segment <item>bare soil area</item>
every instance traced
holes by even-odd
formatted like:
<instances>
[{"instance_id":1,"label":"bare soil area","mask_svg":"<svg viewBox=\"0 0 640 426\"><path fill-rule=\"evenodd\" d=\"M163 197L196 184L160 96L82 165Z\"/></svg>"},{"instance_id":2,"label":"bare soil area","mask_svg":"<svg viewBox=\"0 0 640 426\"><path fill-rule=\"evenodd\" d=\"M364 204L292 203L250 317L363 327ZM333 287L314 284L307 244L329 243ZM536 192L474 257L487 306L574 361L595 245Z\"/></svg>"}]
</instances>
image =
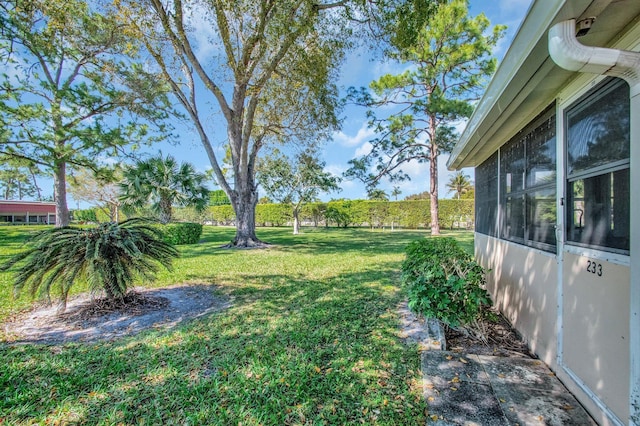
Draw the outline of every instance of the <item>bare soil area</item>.
<instances>
[{"instance_id":1,"label":"bare soil area","mask_svg":"<svg viewBox=\"0 0 640 426\"><path fill-rule=\"evenodd\" d=\"M447 350L455 352L506 357L528 357L535 358L517 331L511 325L503 315L495 312L491 320L486 318L478 324L479 331L478 336L465 330L456 329L444 326L447 345Z\"/></svg>"},{"instance_id":2,"label":"bare soil area","mask_svg":"<svg viewBox=\"0 0 640 426\"><path fill-rule=\"evenodd\" d=\"M4 333L3 339L6 343L19 344L33 343L48 344L60 344L70 342L91 342L114 339L135 334L150 328L171 328L186 320L222 310L230 306L231 302L228 298L217 293L215 285L182 285L156 289L135 289L127 294L124 300L114 302L87 294L80 295L69 300L64 314L56 315L57 306L37 306L32 310L16 315L3 325Z\"/></svg>"},{"instance_id":3,"label":"bare soil area","mask_svg":"<svg viewBox=\"0 0 640 426\"><path fill-rule=\"evenodd\" d=\"M519 334L501 314L493 311L492 320L486 319L478 323L477 327L482 333L474 333L461 329L455 329L444 326L444 339L446 343L446 350L459 353L507 357L526 357L535 358ZM431 338L436 337L429 334L427 321L423 318L410 311L405 300L398 308L401 321L401 336L407 340L422 345ZM428 344L422 349L428 349Z\"/></svg>"}]
</instances>

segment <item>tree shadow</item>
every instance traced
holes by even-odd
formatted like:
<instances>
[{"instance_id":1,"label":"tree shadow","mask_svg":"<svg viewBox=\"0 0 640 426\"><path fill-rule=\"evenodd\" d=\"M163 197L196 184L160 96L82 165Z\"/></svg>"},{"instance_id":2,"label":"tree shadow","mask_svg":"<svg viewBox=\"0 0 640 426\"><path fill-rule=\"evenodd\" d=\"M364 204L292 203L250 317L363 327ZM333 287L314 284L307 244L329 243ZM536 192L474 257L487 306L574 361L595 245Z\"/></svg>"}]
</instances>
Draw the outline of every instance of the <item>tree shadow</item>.
<instances>
[{"instance_id":1,"label":"tree shadow","mask_svg":"<svg viewBox=\"0 0 640 426\"><path fill-rule=\"evenodd\" d=\"M242 274L243 287L234 291L235 304L225 311L208 315L168 331L151 330L137 336L91 345L0 347L0 416L11 422L41 422L58 419L73 423L201 423L218 424L369 423L406 424L424 421L425 406L419 387L419 355L415 346L405 346L398 335L398 318L394 308L401 297L395 284L398 273L398 262L387 262L356 272L320 279L310 279L302 274L295 276Z\"/></svg>"}]
</instances>

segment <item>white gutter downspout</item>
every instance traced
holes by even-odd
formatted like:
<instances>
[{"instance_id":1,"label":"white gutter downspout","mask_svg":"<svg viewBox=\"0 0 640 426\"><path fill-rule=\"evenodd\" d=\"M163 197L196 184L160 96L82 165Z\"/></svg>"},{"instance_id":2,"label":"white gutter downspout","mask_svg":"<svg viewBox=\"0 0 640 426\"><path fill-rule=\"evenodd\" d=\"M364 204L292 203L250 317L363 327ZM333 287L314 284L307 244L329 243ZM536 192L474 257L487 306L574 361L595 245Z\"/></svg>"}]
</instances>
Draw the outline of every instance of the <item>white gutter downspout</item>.
<instances>
[{"instance_id":1,"label":"white gutter downspout","mask_svg":"<svg viewBox=\"0 0 640 426\"><path fill-rule=\"evenodd\" d=\"M567 70L612 76L624 79L630 86L630 133L631 137L630 156L630 182L640 183L640 53L615 49L585 46L579 43L575 36L575 19L555 24L549 31L549 53L554 62L559 66ZM630 224L630 365L630 412L629 425L640 426L640 221L632 220ZM640 190L632 188L630 192L630 212L640 212Z\"/></svg>"}]
</instances>

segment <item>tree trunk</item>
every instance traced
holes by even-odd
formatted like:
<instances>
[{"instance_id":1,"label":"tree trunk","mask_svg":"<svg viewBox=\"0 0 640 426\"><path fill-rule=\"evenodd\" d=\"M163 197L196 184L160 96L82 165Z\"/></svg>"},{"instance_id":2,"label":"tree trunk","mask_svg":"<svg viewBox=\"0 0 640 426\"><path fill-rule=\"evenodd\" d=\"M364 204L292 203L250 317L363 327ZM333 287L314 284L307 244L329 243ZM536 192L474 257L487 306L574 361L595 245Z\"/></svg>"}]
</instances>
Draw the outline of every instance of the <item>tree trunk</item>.
<instances>
[{"instance_id":1,"label":"tree trunk","mask_svg":"<svg viewBox=\"0 0 640 426\"><path fill-rule=\"evenodd\" d=\"M42 201L42 196L40 187L38 186L35 173L34 173L32 168L29 168L29 170L33 183L35 189L37 193L37 199L38 201Z\"/></svg>"},{"instance_id":2,"label":"tree trunk","mask_svg":"<svg viewBox=\"0 0 640 426\"><path fill-rule=\"evenodd\" d=\"M431 235L440 235L439 218L438 193L438 147L435 141L436 130L435 121L433 118L431 121L431 140L429 157L430 165L430 206L431 228Z\"/></svg>"},{"instance_id":3,"label":"tree trunk","mask_svg":"<svg viewBox=\"0 0 640 426\"><path fill-rule=\"evenodd\" d=\"M162 224L166 224L172 221L172 211L171 200L168 199L163 197L159 202L160 206L160 221Z\"/></svg>"},{"instance_id":4,"label":"tree trunk","mask_svg":"<svg viewBox=\"0 0 640 426\"><path fill-rule=\"evenodd\" d=\"M294 235L298 235L300 233L299 228L299 209L294 207L293 212L293 233Z\"/></svg>"},{"instance_id":5,"label":"tree trunk","mask_svg":"<svg viewBox=\"0 0 640 426\"><path fill-rule=\"evenodd\" d=\"M66 163L62 162L58 162L55 164L54 177L54 194L56 213L56 227L64 227L69 225L70 221L70 217L67 204L66 189Z\"/></svg>"},{"instance_id":6,"label":"tree trunk","mask_svg":"<svg viewBox=\"0 0 640 426\"><path fill-rule=\"evenodd\" d=\"M255 185L247 184L242 188L245 189L232 198L232 204L236 217L236 235L228 247L241 248L255 248L267 246L266 244L257 238L256 234L255 215L255 211L258 199Z\"/></svg>"}]
</instances>

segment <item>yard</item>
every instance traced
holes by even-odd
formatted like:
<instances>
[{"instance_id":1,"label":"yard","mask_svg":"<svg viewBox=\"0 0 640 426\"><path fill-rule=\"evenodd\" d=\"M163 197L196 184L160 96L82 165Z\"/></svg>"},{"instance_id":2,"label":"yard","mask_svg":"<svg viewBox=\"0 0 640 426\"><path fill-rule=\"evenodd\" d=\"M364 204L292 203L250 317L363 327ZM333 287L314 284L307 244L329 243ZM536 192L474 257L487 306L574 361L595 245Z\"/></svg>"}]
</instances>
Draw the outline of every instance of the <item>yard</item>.
<instances>
[{"instance_id":1,"label":"yard","mask_svg":"<svg viewBox=\"0 0 640 426\"><path fill-rule=\"evenodd\" d=\"M216 284L220 295L231 299L231 307L168 330L152 330L115 341L90 344L0 346L0 423L17 424L95 423L100 424L359 424L424 424L427 406L422 396L419 352L415 345L407 345L399 338L397 306L403 297L397 281L407 242L428 235L418 231L374 231L359 229L305 229L303 234L294 237L288 228L259 229L258 237L275 245L265 250L229 250L217 248L233 238L232 228L205 227L201 244L179 247L182 255L172 272L160 272L157 281L146 286L163 287L179 284ZM0 321L29 306L28 296L13 300L10 273L0 273ZM28 233L41 228L26 227L0 227L0 263L19 250ZM472 250L472 232L453 234L468 250Z\"/></svg>"}]
</instances>

